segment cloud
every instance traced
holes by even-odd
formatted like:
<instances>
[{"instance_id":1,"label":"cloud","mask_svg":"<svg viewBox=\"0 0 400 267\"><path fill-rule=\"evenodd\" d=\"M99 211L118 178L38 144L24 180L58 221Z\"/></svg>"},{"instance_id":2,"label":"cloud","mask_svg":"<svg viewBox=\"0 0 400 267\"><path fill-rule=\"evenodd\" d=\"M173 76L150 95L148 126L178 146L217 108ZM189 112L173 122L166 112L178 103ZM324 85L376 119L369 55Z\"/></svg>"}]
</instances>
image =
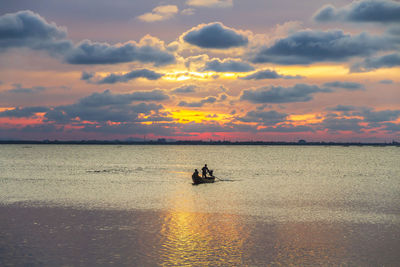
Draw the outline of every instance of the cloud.
<instances>
[{"instance_id":1,"label":"cloud","mask_svg":"<svg viewBox=\"0 0 400 267\"><path fill-rule=\"evenodd\" d=\"M355 113L353 114L355 115L359 115L363 117L364 117L364 121L372 123L385 122L393 121L397 120L400 116L400 110L390 110L374 111L368 108L367 108L362 111L363 112Z\"/></svg>"},{"instance_id":2,"label":"cloud","mask_svg":"<svg viewBox=\"0 0 400 267\"><path fill-rule=\"evenodd\" d=\"M200 107L205 106L203 105L209 103L211 104L216 102L218 100L214 97L208 97L200 101L196 102L191 102L181 101L178 105L178 106L185 107Z\"/></svg>"},{"instance_id":3,"label":"cloud","mask_svg":"<svg viewBox=\"0 0 400 267\"><path fill-rule=\"evenodd\" d=\"M393 80L387 79L383 79L385 80L380 80L379 83L384 84L393 84L394 83Z\"/></svg>"},{"instance_id":4,"label":"cloud","mask_svg":"<svg viewBox=\"0 0 400 267\"><path fill-rule=\"evenodd\" d=\"M18 118L27 117L31 117L35 116L36 113L41 113L46 112L50 109L46 107L29 107L21 108L17 107L17 108L11 110L7 110L0 112L0 117L13 117Z\"/></svg>"},{"instance_id":5,"label":"cloud","mask_svg":"<svg viewBox=\"0 0 400 267\"><path fill-rule=\"evenodd\" d=\"M27 47L36 50L46 50L53 54L57 54L62 53L72 47L72 42L65 39L67 35L65 28L59 27L56 24L48 22L38 14L28 10L11 13L0 16L0 52L2 52L9 48Z\"/></svg>"},{"instance_id":6,"label":"cloud","mask_svg":"<svg viewBox=\"0 0 400 267\"><path fill-rule=\"evenodd\" d=\"M265 69L266 70L261 70L246 76L239 77L239 79L248 80L253 80L272 79L277 79L281 78L286 79L299 79L303 78L302 76L298 75L295 76L285 75L278 74L277 72L273 70Z\"/></svg>"},{"instance_id":7,"label":"cloud","mask_svg":"<svg viewBox=\"0 0 400 267\"><path fill-rule=\"evenodd\" d=\"M400 22L400 3L395 1L387 0L362 0L360 1L355 1L341 8L337 8L331 5L327 5L323 7L314 14L314 19L321 22L334 21L364 22L376 22L383 23L396 22Z\"/></svg>"},{"instance_id":8,"label":"cloud","mask_svg":"<svg viewBox=\"0 0 400 267\"><path fill-rule=\"evenodd\" d=\"M47 21L38 14L31 11L21 11L0 16L0 52L3 52L10 48L20 48L25 47L30 49L47 51L52 56L63 59L66 62L72 64L112 64L137 61L144 63L153 63L157 66L162 65L171 64L175 62L175 56L166 50L162 42L153 38L147 37L138 44L132 41L121 44L117 44L113 45L106 43L93 42L89 40L85 40L77 44L67 39L67 33L65 29Z\"/></svg>"},{"instance_id":9,"label":"cloud","mask_svg":"<svg viewBox=\"0 0 400 267\"><path fill-rule=\"evenodd\" d=\"M112 84L120 82L127 82L133 79L141 78L145 78L149 80L157 80L161 78L164 74L158 73L151 70L145 69L137 69L139 70L134 70L125 74L119 75L121 74L110 74L96 82L98 84Z\"/></svg>"},{"instance_id":10,"label":"cloud","mask_svg":"<svg viewBox=\"0 0 400 267\"><path fill-rule=\"evenodd\" d=\"M192 8L188 8L183 10L180 12L182 15L188 15L186 16L193 15L195 14L195 10Z\"/></svg>"},{"instance_id":11,"label":"cloud","mask_svg":"<svg viewBox=\"0 0 400 267\"><path fill-rule=\"evenodd\" d=\"M134 101L161 101L169 99L169 96L165 94L165 92L160 90L144 91L134 92L130 94L112 94L110 90L106 90L101 93L94 93L86 97L80 99L78 103L79 105L90 106L96 106L119 105L125 105L129 104Z\"/></svg>"},{"instance_id":12,"label":"cloud","mask_svg":"<svg viewBox=\"0 0 400 267\"><path fill-rule=\"evenodd\" d=\"M284 113L280 113L273 110L269 111L251 111L247 113L244 117L238 117L237 120L244 122L255 122L260 123L264 125L274 125L285 121L288 115Z\"/></svg>"},{"instance_id":13,"label":"cloud","mask_svg":"<svg viewBox=\"0 0 400 267\"><path fill-rule=\"evenodd\" d=\"M11 89L4 92L20 94L29 93L36 93L41 92L47 90L47 88L42 86L36 86L27 88L22 87L22 85L20 84L13 84L14 88Z\"/></svg>"},{"instance_id":14,"label":"cloud","mask_svg":"<svg viewBox=\"0 0 400 267\"><path fill-rule=\"evenodd\" d=\"M81 75L81 80L89 81L94 77L94 73L90 73L85 71L83 71Z\"/></svg>"},{"instance_id":15,"label":"cloud","mask_svg":"<svg viewBox=\"0 0 400 267\"><path fill-rule=\"evenodd\" d=\"M247 63L243 62L240 60L227 59L220 61L222 60L217 59L213 59L211 60L206 62L205 66L199 70L201 71L205 71L226 72L246 72L253 71L254 67Z\"/></svg>"},{"instance_id":16,"label":"cloud","mask_svg":"<svg viewBox=\"0 0 400 267\"><path fill-rule=\"evenodd\" d=\"M368 56L379 51L392 49L395 45L383 37L371 36L365 32L358 35L345 34L342 30L324 31L303 30L292 34L285 38L275 41L275 43L268 47L263 47L250 57L251 62L256 63L265 63L269 62L287 65L298 64L309 64L317 62L324 62L328 61L337 62L341 62L353 57L361 57Z\"/></svg>"},{"instance_id":17,"label":"cloud","mask_svg":"<svg viewBox=\"0 0 400 267\"><path fill-rule=\"evenodd\" d=\"M151 13L146 13L137 17L138 19L143 21L146 22L153 22L165 20L169 19L175 16L178 12L179 11L177 6L173 5L162 5L164 6L159 6L153 9Z\"/></svg>"},{"instance_id":18,"label":"cloud","mask_svg":"<svg viewBox=\"0 0 400 267\"><path fill-rule=\"evenodd\" d=\"M175 62L175 56L159 47L150 45L139 45L134 42L128 42L118 45L111 45L107 43L103 43L93 42L89 40L84 40L72 48L65 56L65 61L71 64L113 64L137 61L144 63L153 63L157 66L170 64Z\"/></svg>"},{"instance_id":19,"label":"cloud","mask_svg":"<svg viewBox=\"0 0 400 267\"><path fill-rule=\"evenodd\" d=\"M199 86L193 85L185 85L174 89L173 91L172 89L172 93L179 94L194 93L198 87Z\"/></svg>"},{"instance_id":20,"label":"cloud","mask_svg":"<svg viewBox=\"0 0 400 267\"><path fill-rule=\"evenodd\" d=\"M258 131L265 132L269 132L288 133L292 133L309 132L313 132L315 131L312 127L304 125L301 125L295 126L291 124L283 124L281 125L277 125L273 127L268 127L263 129L259 129Z\"/></svg>"},{"instance_id":21,"label":"cloud","mask_svg":"<svg viewBox=\"0 0 400 267\"><path fill-rule=\"evenodd\" d=\"M400 65L400 54L398 53L392 53L394 54L390 54L379 57L369 58L365 59L364 62L354 64L350 67L351 72L366 72L381 68L386 68L399 67Z\"/></svg>"},{"instance_id":22,"label":"cloud","mask_svg":"<svg viewBox=\"0 0 400 267\"><path fill-rule=\"evenodd\" d=\"M254 103L279 103L302 102L307 102L313 99L313 94L318 93L322 93L331 92L331 90L326 88L321 88L317 86L313 85L301 84L296 84L295 86L286 88L279 86L263 87L258 89L254 89L244 90L240 96L240 100L244 101L248 101Z\"/></svg>"},{"instance_id":23,"label":"cloud","mask_svg":"<svg viewBox=\"0 0 400 267\"><path fill-rule=\"evenodd\" d=\"M169 98L162 90L156 90L144 92L134 92L130 94L114 94L109 89L101 93L94 93L80 99L75 104L54 107L46 112L45 117L45 121L49 123L66 124L72 124L85 127L89 124L98 123L104 123L108 121L122 123L135 123L150 119L154 116L160 118L160 112L163 108L162 104L154 103L142 103L145 102L156 102L165 100ZM146 119L140 116L140 113L150 117Z\"/></svg>"},{"instance_id":24,"label":"cloud","mask_svg":"<svg viewBox=\"0 0 400 267\"><path fill-rule=\"evenodd\" d=\"M337 118L327 118L323 120L323 121L320 125L321 129L326 129L332 132L343 131L350 131L358 133L360 133L363 128L364 127L359 124L363 122L361 119L351 118L353 119Z\"/></svg>"},{"instance_id":25,"label":"cloud","mask_svg":"<svg viewBox=\"0 0 400 267\"><path fill-rule=\"evenodd\" d=\"M139 135L143 136L145 134L152 134L156 136L158 135L163 136L167 136L174 135L174 129L169 127L165 127L164 124L159 123L147 125L138 123L136 122L132 123L114 124L109 124L104 122L93 125L84 125L84 128L80 131L86 132L90 132L99 134L114 135L116 134L121 135Z\"/></svg>"},{"instance_id":26,"label":"cloud","mask_svg":"<svg viewBox=\"0 0 400 267\"><path fill-rule=\"evenodd\" d=\"M186 4L190 6L201 7L231 7L233 4L233 0L190 0L186 1Z\"/></svg>"},{"instance_id":27,"label":"cloud","mask_svg":"<svg viewBox=\"0 0 400 267\"><path fill-rule=\"evenodd\" d=\"M327 108L327 110L335 111L344 112L353 111L357 109L356 107L347 105L338 105L335 107L331 108Z\"/></svg>"},{"instance_id":28,"label":"cloud","mask_svg":"<svg viewBox=\"0 0 400 267\"><path fill-rule=\"evenodd\" d=\"M224 101L229 97L225 94L221 94L219 97L219 101Z\"/></svg>"},{"instance_id":29,"label":"cloud","mask_svg":"<svg viewBox=\"0 0 400 267\"><path fill-rule=\"evenodd\" d=\"M400 124L390 123L385 123L383 124L384 126L384 130L388 131L392 133L396 133L400 132Z\"/></svg>"},{"instance_id":30,"label":"cloud","mask_svg":"<svg viewBox=\"0 0 400 267\"><path fill-rule=\"evenodd\" d=\"M345 82L336 81L332 82L324 83L324 86L328 87L339 88L345 89L351 91L361 90L365 90L365 89L364 85L359 83L353 82Z\"/></svg>"},{"instance_id":31,"label":"cloud","mask_svg":"<svg viewBox=\"0 0 400 267\"><path fill-rule=\"evenodd\" d=\"M228 48L246 46L248 43L248 38L236 30L225 26L219 22L215 22L208 24L202 24L195 27L183 34L183 40L188 43L202 48L224 49Z\"/></svg>"}]
</instances>

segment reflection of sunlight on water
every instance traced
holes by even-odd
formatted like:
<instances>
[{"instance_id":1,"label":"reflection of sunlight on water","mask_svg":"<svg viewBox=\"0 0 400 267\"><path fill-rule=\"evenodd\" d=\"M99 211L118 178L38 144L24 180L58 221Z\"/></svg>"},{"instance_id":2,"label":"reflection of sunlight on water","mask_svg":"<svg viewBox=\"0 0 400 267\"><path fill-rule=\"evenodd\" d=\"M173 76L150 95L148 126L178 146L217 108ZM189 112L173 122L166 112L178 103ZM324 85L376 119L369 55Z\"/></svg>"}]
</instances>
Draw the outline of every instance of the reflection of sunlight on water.
<instances>
[{"instance_id":1,"label":"reflection of sunlight on water","mask_svg":"<svg viewBox=\"0 0 400 267\"><path fill-rule=\"evenodd\" d=\"M208 266L223 261L227 264L234 265L239 265L242 261L242 248L243 242L247 237L236 220L236 216L224 216L225 220L217 219L211 214L173 211L166 214L161 232L162 238L162 250L160 255L162 262L167 265L181 266L187 264L199 266Z\"/></svg>"},{"instance_id":2,"label":"reflection of sunlight on water","mask_svg":"<svg viewBox=\"0 0 400 267\"><path fill-rule=\"evenodd\" d=\"M240 221L240 217L233 215L224 215L224 216L207 213L199 213L182 211L182 202L184 202L184 207L187 208L196 204L197 199L192 195L184 195L177 192L173 195L178 197L169 200L177 207L169 211L165 214L164 220L161 231L161 236L162 250L160 253L160 260L166 265L182 266L186 264L198 266L209 266L221 261L225 264L232 265L240 265L242 262L243 243L247 238L247 234L243 232L243 226Z\"/></svg>"}]
</instances>

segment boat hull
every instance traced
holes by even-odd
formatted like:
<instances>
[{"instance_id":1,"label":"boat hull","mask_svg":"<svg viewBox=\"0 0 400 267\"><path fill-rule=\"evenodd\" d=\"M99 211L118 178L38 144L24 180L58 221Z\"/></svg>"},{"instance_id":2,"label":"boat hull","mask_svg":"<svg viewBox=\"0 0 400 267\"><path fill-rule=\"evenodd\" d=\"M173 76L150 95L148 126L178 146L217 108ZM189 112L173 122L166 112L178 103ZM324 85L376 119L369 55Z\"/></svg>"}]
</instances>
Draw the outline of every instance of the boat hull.
<instances>
[{"instance_id":1,"label":"boat hull","mask_svg":"<svg viewBox=\"0 0 400 267\"><path fill-rule=\"evenodd\" d=\"M198 177L196 178L192 177L193 183L194 185L206 183L214 183L215 179L215 177L214 176L210 177L202 178L204 177Z\"/></svg>"}]
</instances>

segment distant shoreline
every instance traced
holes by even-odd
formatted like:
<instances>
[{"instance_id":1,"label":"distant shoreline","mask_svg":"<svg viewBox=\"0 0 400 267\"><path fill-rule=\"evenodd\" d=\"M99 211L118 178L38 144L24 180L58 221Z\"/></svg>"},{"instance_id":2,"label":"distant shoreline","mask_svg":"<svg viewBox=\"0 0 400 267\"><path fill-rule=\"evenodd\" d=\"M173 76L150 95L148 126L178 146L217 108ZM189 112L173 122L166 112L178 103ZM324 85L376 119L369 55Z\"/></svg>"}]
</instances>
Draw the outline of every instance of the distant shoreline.
<instances>
[{"instance_id":1,"label":"distant shoreline","mask_svg":"<svg viewBox=\"0 0 400 267\"><path fill-rule=\"evenodd\" d=\"M162 139L160 140L138 141L105 140L86 140L72 141L44 140L40 141L30 140L0 140L0 145L5 144L14 144L37 145L215 145L236 146L240 145L279 146L400 146L400 142L383 143L347 142L308 142L301 140L298 142L270 141L239 141L235 142L227 141L166 141Z\"/></svg>"}]
</instances>

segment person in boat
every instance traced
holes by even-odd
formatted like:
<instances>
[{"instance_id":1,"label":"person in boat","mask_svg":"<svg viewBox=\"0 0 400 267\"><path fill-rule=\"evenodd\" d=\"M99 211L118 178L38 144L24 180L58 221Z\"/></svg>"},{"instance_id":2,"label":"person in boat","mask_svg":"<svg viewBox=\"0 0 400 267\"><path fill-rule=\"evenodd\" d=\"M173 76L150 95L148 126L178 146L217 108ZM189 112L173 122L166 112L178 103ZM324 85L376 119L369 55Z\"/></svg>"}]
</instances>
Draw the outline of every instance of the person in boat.
<instances>
[{"instance_id":1,"label":"person in boat","mask_svg":"<svg viewBox=\"0 0 400 267\"><path fill-rule=\"evenodd\" d=\"M202 169L202 177L205 178L206 178L207 174L209 171L208 166L207 168L207 164L205 164L205 165Z\"/></svg>"},{"instance_id":2,"label":"person in boat","mask_svg":"<svg viewBox=\"0 0 400 267\"><path fill-rule=\"evenodd\" d=\"M196 168L193 174L192 173L192 178L195 179L200 178L199 173L197 169Z\"/></svg>"}]
</instances>

